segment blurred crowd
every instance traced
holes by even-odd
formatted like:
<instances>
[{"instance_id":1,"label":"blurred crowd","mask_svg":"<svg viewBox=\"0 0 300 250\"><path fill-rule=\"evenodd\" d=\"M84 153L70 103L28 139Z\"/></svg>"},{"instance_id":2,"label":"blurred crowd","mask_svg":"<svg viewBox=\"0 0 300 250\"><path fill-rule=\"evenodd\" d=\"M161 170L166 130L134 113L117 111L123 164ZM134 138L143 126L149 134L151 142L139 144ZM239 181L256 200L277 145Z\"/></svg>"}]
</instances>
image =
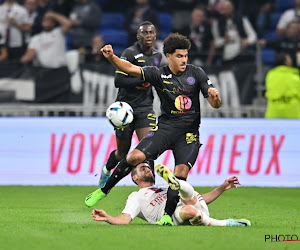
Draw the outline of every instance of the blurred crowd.
<instances>
[{"instance_id":1,"label":"blurred crowd","mask_svg":"<svg viewBox=\"0 0 300 250\"><path fill-rule=\"evenodd\" d=\"M117 55L121 54L124 49L135 42L137 28L142 21L150 21L156 26L157 32L156 49L162 51L163 41L170 32L178 32L188 37L191 41L192 46L189 55L189 62L199 66L217 66L238 65L244 62L250 62L254 64L258 47L260 51L263 64L271 66L278 66L278 58L290 58L290 64L282 59L280 66L296 68L295 74L299 75L300 57L300 0L164 0L0 0L0 63L17 63L45 68L54 69L68 66L71 74L76 71L75 58L66 56L67 52L76 50L79 55L79 63L96 65L105 72L111 67L101 54L100 49L106 42L113 45ZM297 90L296 99L300 102L300 94ZM271 92L267 85L267 99ZM300 83L298 75L296 81Z\"/></svg>"},{"instance_id":2,"label":"blurred crowd","mask_svg":"<svg viewBox=\"0 0 300 250\"><path fill-rule=\"evenodd\" d=\"M276 52L286 52L291 55L294 66L300 66L299 22L300 18L300 0L231 0L108 0L0 0L0 44L1 48L0 61L17 61L24 64L31 63L44 67L56 68L66 64L64 56L66 50L77 49L83 54L85 59L90 62L100 61L99 49L104 43L113 41L105 41L107 31L111 32L110 36L113 36L114 24L108 29L102 25L109 25L109 20L104 20L106 13L114 13L125 18L115 20L119 29L126 33L125 40L121 38L123 47L119 48L120 51L136 41L136 31L138 26L142 21L149 20L156 26L159 35L156 44L158 49L162 50L162 41L169 31L178 32L187 36L191 41L190 62L200 66L208 66L214 64L223 65L245 61L254 60L256 45L274 50ZM162 17L163 12L171 18L168 25Z\"/></svg>"}]
</instances>

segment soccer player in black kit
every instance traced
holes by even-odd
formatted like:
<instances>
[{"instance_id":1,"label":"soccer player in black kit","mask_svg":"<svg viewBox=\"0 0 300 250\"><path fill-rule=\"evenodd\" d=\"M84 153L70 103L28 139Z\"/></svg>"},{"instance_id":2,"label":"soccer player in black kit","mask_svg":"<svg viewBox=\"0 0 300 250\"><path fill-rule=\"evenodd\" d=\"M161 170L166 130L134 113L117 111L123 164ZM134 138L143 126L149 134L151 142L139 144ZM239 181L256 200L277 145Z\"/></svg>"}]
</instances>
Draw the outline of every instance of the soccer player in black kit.
<instances>
[{"instance_id":1,"label":"soccer player in black kit","mask_svg":"<svg viewBox=\"0 0 300 250\"><path fill-rule=\"evenodd\" d=\"M199 94L202 93L212 107L217 108L221 107L221 101L218 90L214 88L204 71L199 67L193 65L187 64L190 42L186 37L176 33L172 33L164 40L164 53L168 60L169 65L161 68L155 67L145 67L141 68L123 60L114 55L111 45L107 45L101 49L104 56L116 67L129 74L152 84L155 88L160 98L161 104L161 116L159 117L157 127L150 131L147 135L131 153L121 160L115 171L102 188L95 191L87 196L85 202L88 207L93 206L107 195L110 190L138 164L149 159L155 160L160 154L169 149L173 151L175 162L174 175L179 179L186 180L189 171L193 166L196 160L200 146L199 138L200 110ZM165 214L157 224L160 225L173 225L171 217L179 200L178 192L169 188L167 195L167 201L165 209ZM161 174L169 183L172 178L166 178L170 174L166 172ZM159 165L154 167L158 172L161 169Z\"/></svg>"},{"instance_id":2,"label":"soccer player in black kit","mask_svg":"<svg viewBox=\"0 0 300 250\"><path fill-rule=\"evenodd\" d=\"M156 124L156 117L153 111L153 99L152 86L143 80L129 75L122 71L116 69L115 80L115 86L119 89L116 101L124 101L131 105L134 111L134 120L130 125L123 129L119 129L115 128L117 146L117 150L112 151L106 164L103 166L99 183L100 188L105 184L110 175L111 170L115 167L120 160L124 158L130 149L132 136L135 129L139 142ZM146 21L141 23L137 31L137 42L122 53L121 58L133 64L141 67L146 66L163 66L167 65L167 61L164 55L153 48L153 44L156 38L156 30L154 25L150 21ZM154 172L154 162L150 161L151 168Z\"/></svg>"}]
</instances>

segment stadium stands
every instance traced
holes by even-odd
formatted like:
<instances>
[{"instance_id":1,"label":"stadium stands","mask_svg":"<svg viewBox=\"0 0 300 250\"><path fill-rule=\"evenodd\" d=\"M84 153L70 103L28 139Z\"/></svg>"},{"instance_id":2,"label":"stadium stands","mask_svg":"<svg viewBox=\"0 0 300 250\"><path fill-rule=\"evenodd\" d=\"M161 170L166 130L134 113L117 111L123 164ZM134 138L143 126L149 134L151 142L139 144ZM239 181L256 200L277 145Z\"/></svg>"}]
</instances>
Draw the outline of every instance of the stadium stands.
<instances>
[{"instance_id":1,"label":"stadium stands","mask_svg":"<svg viewBox=\"0 0 300 250\"><path fill-rule=\"evenodd\" d=\"M159 39L164 40L172 30L172 16L170 14L166 13L161 13L157 16L159 17L160 28Z\"/></svg>"},{"instance_id":2,"label":"stadium stands","mask_svg":"<svg viewBox=\"0 0 300 250\"><path fill-rule=\"evenodd\" d=\"M294 0L276 0L275 3L275 12L277 13L281 13L288 9L290 9L294 7Z\"/></svg>"}]
</instances>

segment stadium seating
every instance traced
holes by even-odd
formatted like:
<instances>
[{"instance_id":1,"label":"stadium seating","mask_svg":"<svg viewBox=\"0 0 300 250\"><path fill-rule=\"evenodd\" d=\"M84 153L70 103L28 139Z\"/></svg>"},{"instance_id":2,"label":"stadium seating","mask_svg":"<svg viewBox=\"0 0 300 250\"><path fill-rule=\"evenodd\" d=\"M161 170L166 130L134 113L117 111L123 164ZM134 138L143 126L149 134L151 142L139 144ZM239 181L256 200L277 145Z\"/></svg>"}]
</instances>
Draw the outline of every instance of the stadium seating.
<instances>
[{"instance_id":1,"label":"stadium seating","mask_svg":"<svg viewBox=\"0 0 300 250\"><path fill-rule=\"evenodd\" d=\"M281 13L288 9L290 9L294 7L295 5L294 0L276 0L275 5L275 12Z\"/></svg>"},{"instance_id":2,"label":"stadium seating","mask_svg":"<svg viewBox=\"0 0 300 250\"><path fill-rule=\"evenodd\" d=\"M276 32L277 31L271 30L270 30L264 34L264 38L267 40L274 40L278 38L278 36Z\"/></svg>"},{"instance_id":3,"label":"stadium seating","mask_svg":"<svg viewBox=\"0 0 300 250\"><path fill-rule=\"evenodd\" d=\"M166 13L159 13L158 18L159 18L160 30L159 39L164 40L169 34L172 30L172 16L170 14Z\"/></svg>"},{"instance_id":4,"label":"stadium seating","mask_svg":"<svg viewBox=\"0 0 300 250\"><path fill-rule=\"evenodd\" d=\"M123 30L124 26L124 15L120 13L107 12L102 14L100 29L100 33L104 30L113 30L111 29Z\"/></svg>"},{"instance_id":5,"label":"stadium seating","mask_svg":"<svg viewBox=\"0 0 300 250\"><path fill-rule=\"evenodd\" d=\"M261 53L262 60L263 64L271 66L273 66L275 61L276 52L274 50L266 48L264 48Z\"/></svg>"},{"instance_id":6,"label":"stadium seating","mask_svg":"<svg viewBox=\"0 0 300 250\"><path fill-rule=\"evenodd\" d=\"M279 20L282 14L283 13L273 13L271 16L271 25L272 29L273 29L275 30Z\"/></svg>"},{"instance_id":7,"label":"stadium seating","mask_svg":"<svg viewBox=\"0 0 300 250\"><path fill-rule=\"evenodd\" d=\"M115 54L120 55L125 48L126 48L128 41L128 33L124 30L109 29L105 29L100 33L103 37L105 41L106 44L111 44L113 47Z\"/></svg>"}]
</instances>

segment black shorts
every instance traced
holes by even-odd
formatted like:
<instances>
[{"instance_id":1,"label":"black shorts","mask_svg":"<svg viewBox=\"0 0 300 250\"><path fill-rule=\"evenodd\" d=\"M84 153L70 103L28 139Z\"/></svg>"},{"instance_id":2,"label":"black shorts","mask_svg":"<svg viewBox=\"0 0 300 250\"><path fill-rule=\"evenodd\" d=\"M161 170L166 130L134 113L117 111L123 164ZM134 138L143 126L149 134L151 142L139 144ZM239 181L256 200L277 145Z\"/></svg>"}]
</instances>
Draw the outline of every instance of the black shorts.
<instances>
[{"instance_id":1,"label":"black shorts","mask_svg":"<svg viewBox=\"0 0 300 250\"><path fill-rule=\"evenodd\" d=\"M122 129L115 128L115 132L116 136L119 140L124 140L131 139L133 134L134 130L141 128L145 128L149 127L154 128L156 125L156 117L153 110L149 110L147 111L134 113L134 117L133 122L126 127Z\"/></svg>"},{"instance_id":2,"label":"black shorts","mask_svg":"<svg viewBox=\"0 0 300 250\"><path fill-rule=\"evenodd\" d=\"M156 160L165 150L171 149L173 153L175 160L175 165L184 164L191 169L194 164L196 160L198 155L199 149L201 145L199 141L199 133L198 129L180 128L174 128L165 125L161 126L158 123L158 129L155 131L150 131L143 139L136 148L141 151L145 154L147 159Z\"/></svg>"}]
</instances>

